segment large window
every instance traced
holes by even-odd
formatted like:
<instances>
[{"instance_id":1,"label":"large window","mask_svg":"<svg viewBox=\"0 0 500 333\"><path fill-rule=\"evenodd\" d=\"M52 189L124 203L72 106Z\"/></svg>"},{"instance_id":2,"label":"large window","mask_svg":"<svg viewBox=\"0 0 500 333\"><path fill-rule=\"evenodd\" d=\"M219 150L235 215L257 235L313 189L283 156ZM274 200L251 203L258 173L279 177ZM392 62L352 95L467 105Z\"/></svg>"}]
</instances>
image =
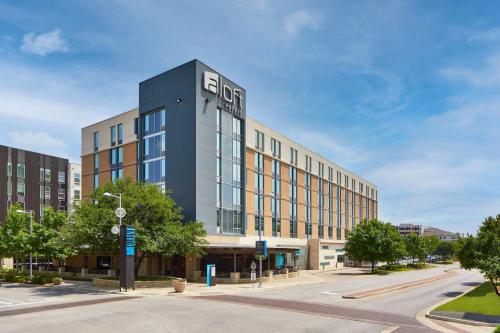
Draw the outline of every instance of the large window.
<instances>
[{"instance_id":1,"label":"large window","mask_svg":"<svg viewBox=\"0 0 500 333\"><path fill-rule=\"evenodd\" d=\"M75 200L79 200L81 199L80 190L76 190L76 188L73 193L73 199Z\"/></svg>"},{"instance_id":2,"label":"large window","mask_svg":"<svg viewBox=\"0 0 500 333\"><path fill-rule=\"evenodd\" d=\"M273 138L271 140L271 150L273 157L275 157L279 159L281 158L281 142Z\"/></svg>"},{"instance_id":3,"label":"large window","mask_svg":"<svg viewBox=\"0 0 500 333\"><path fill-rule=\"evenodd\" d=\"M280 190L281 184L280 171L281 163L277 160L272 160L272 178L271 201L272 223L272 232L273 236L277 237L281 237L281 197Z\"/></svg>"},{"instance_id":4,"label":"large window","mask_svg":"<svg viewBox=\"0 0 500 333\"><path fill-rule=\"evenodd\" d=\"M63 171L58 171L58 182L62 184L64 184L66 181L66 173Z\"/></svg>"},{"instance_id":5,"label":"large window","mask_svg":"<svg viewBox=\"0 0 500 333\"><path fill-rule=\"evenodd\" d=\"M142 116L142 126L143 138L141 143L142 147L143 161L142 170L142 179L150 183L154 183L163 190L165 187L165 181L166 167L165 162L166 140L165 127L166 129L166 113L165 109L161 109ZM122 176L121 165L120 163L115 171L115 178L119 178ZM120 123L118 135L120 140L121 125Z\"/></svg>"},{"instance_id":6,"label":"large window","mask_svg":"<svg viewBox=\"0 0 500 333\"><path fill-rule=\"evenodd\" d=\"M336 191L336 209L337 207L336 215L337 221L336 232L336 236L337 240L340 240L341 238L341 218L342 210L340 190L340 186L338 184L336 187L335 185Z\"/></svg>"},{"instance_id":7,"label":"large window","mask_svg":"<svg viewBox=\"0 0 500 333\"><path fill-rule=\"evenodd\" d=\"M306 238L311 238L312 234L312 222L311 218L312 212L312 208L311 191L312 193L311 184L311 174L309 173L305 173L305 228L305 232ZM306 157L306 162L307 160L307 155Z\"/></svg>"},{"instance_id":8,"label":"large window","mask_svg":"<svg viewBox=\"0 0 500 333\"><path fill-rule=\"evenodd\" d=\"M111 129L111 146L115 146L116 144L116 126L112 126Z\"/></svg>"},{"instance_id":9,"label":"large window","mask_svg":"<svg viewBox=\"0 0 500 333\"><path fill-rule=\"evenodd\" d=\"M17 164L17 177L21 178L25 178L25 165L23 164Z\"/></svg>"},{"instance_id":10,"label":"large window","mask_svg":"<svg viewBox=\"0 0 500 333\"><path fill-rule=\"evenodd\" d=\"M121 145L123 142L123 126L122 124L118 124L117 127L118 140L118 144ZM164 118L163 121L164 123Z\"/></svg>"},{"instance_id":11,"label":"large window","mask_svg":"<svg viewBox=\"0 0 500 333\"><path fill-rule=\"evenodd\" d=\"M12 176L12 164L13 163L9 162L7 164L7 176L10 177Z\"/></svg>"},{"instance_id":12,"label":"large window","mask_svg":"<svg viewBox=\"0 0 500 333\"><path fill-rule=\"evenodd\" d=\"M290 219L290 238L297 238L297 168L290 166L289 169L290 191L289 189L290 197L290 213L289 211Z\"/></svg>"},{"instance_id":13,"label":"large window","mask_svg":"<svg viewBox=\"0 0 500 333\"><path fill-rule=\"evenodd\" d=\"M216 169L216 179L217 183L216 187L217 203L217 224L220 233L231 234L244 234L243 207L243 198L242 181L243 170L242 161L243 147L241 142L242 138L243 125L240 119L221 109L217 109L216 118L217 125L216 140Z\"/></svg>"},{"instance_id":14,"label":"large window","mask_svg":"<svg viewBox=\"0 0 500 333\"><path fill-rule=\"evenodd\" d=\"M321 239L324 237L324 210L323 212L324 206L324 202L323 181L322 179L318 179L318 238Z\"/></svg>"},{"instance_id":15,"label":"large window","mask_svg":"<svg viewBox=\"0 0 500 333\"><path fill-rule=\"evenodd\" d=\"M12 183L9 179L9 181L7 181L7 195L10 196L12 195Z\"/></svg>"},{"instance_id":16,"label":"large window","mask_svg":"<svg viewBox=\"0 0 500 333\"><path fill-rule=\"evenodd\" d=\"M74 185L80 185L81 177L80 173L75 173L73 179L74 177L73 182L74 180Z\"/></svg>"},{"instance_id":17,"label":"large window","mask_svg":"<svg viewBox=\"0 0 500 333\"><path fill-rule=\"evenodd\" d=\"M18 183L17 186L17 195L20 196L24 196L25 194L25 184L23 183Z\"/></svg>"},{"instance_id":18,"label":"large window","mask_svg":"<svg viewBox=\"0 0 500 333\"><path fill-rule=\"evenodd\" d=\"M261 151L264 151L264 133L261 132L257 130L255 130L255 148Z\"/></svg>"},{"instance_id":19,"label":"large window","mask_svg":"<svg viewBox=\"0 0 500 333\"><path fill-rule=\"evenodd\" d=\"M99 132L95 131L97 132L94 132L93 136L94 142L94 152L97 152L99 148Z\"/></svg>"},{"instance_id":20,"label":"large window","mask_svg":"<svg viewBox=\"0 0 500 333\"><path fill-rule=\"evenodd\" d=\"M255 179L255 215L256 217L255 230L259 230L259 223L261 226L261 230L264 230L263 218L264 212L264 156L260 153L255 153L254 161Z\"/></svg>"}]
</instances>

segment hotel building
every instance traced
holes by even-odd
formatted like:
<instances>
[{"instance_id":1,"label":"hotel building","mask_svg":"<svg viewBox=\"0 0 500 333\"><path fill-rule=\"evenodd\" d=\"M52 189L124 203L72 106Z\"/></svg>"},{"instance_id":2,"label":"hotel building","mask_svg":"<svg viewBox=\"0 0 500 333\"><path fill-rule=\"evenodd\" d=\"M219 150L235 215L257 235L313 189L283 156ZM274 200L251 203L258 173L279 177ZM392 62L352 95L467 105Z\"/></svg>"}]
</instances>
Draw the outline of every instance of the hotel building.
<instances>
[{"instance_id":1,"label":"hotel building","mask_svg":"<svg viewBox=\"0 0 500 333\"><path fill-rule=\"evenodd\" d=\"M147 258L143 274L173 274L190 277L194 271L204 270L205 264L216 263L218 272L247 272L254 257L259 224L261 224L263 239L267 240L269 257L264 262L264 268L271 270L285 266L292 266L301 269L332 269L343 266L345 238L361 219L376 218L378 213L378 191L375 185L268 127L247 116L245 89L199 61L194 60L139 83L139 108L86 127L82 129L82 192L84 198L95 188L117 178L125 176L155 184L160 188L172 190L171 196L183 208L186 220L198 220L204 223L209 243L206 256L202 258Z\"/></svg>"}]
</instances>

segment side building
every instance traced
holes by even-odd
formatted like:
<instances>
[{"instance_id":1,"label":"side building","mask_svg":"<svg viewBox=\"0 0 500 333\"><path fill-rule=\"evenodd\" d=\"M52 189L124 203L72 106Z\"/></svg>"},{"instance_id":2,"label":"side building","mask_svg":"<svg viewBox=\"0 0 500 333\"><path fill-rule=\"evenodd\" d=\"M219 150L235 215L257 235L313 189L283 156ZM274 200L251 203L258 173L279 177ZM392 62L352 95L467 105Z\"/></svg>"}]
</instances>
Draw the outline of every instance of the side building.
<instances>
[{"instance_id":1,"label":"side building","mask_svg":"<svg viewBox=\"0 0 500 333\"><path fill-rule=\"evenodd\" d=\"M113 155L111 141L114 126L128 122L130 136L122 142L132 143L136 150L122 151L123 169L126 164L137 173L137 179L155 184L162 189L172 189L172 196L183 209L187 220L196 219L203 222L207 231L208 249L204 258L149 258L144 266L145 274L173 274L190 277L203 270L206 264L215 262L218 272L225 273L236 271L247 274L255 253L255 242L259 237L259 224L263 238L268 244L268 256L263 266L270 271L286 267L297 267L301 269L334 269L343 265L345 240L358 222L366 218L376 218L378 214L378 191L376 185L336 164L246 115L246 90L221 74L196 59L139 83L139 108L87 127L82 130L83 195L88 195L92 189L113 179L112 167ZM118 177L127 175L124 170Z\"/></svg>"},{"instance_id":2,"label":"side building","mask_svg":"<svg viewBox=\"0 0 500 333\"><path fill-rule=\"evenodd\" d=\"M89 196L93 189L116 179L127 176L137 181L137 133L138 109L134 109L86 127L82 129L82 145L81 149L82 167L81 171L82 181L82 197L85 198Z\"/></svg>"},{"instance_id":3,"label":"side building","mask_svg":"<svg viewBox=\"0 0 500 333\"><path fill-rule=\"evenodd\" d=\"M426 230L425 226L421 225L411 224L401 224L397 226L396 226L402 237L406 237L409 234L414 233L419 236L422 236L425 230Z\"/></svg>"}]
</instances>

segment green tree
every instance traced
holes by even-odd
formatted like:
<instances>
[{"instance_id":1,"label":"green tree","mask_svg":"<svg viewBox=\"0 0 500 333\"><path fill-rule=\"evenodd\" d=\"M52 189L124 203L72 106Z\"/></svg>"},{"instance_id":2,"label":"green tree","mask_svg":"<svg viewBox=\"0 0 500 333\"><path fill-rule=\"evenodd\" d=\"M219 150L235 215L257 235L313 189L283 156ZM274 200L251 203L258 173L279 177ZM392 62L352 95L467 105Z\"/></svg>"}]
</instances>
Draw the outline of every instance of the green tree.
<instances>
[{"instance_id":1,"label":"green tree","mask_svg":"<svg viewBox=\"0 0 500 333\"><path fill-rule=\"evenodd\" d=\"M428 254L431 255L435 255L436 253L437 248L440 242L439 238L438 237L433 235L434 236L427 236L423 237L424 242L427 249Z\"/></svg>"},{"instance_id":2,"label":"green tree","mask_svg":"<svg viewBox=\"0 0 500 333\"><path fill-rule=\"evenodd\" d=\"M346 255L350 258L359 261L366 261L371 262L372 272L374 272L376 261L394 261L404 255L404 243L399 233L395 227L388 223L384 223L374 219L363 221L357 225L350 235L345 246Z\"/></svg>"},{"instance_id":3,"label":"green tree","mask_svg":"<svg viewBox=\"0 0 500 333\"><path fill-rule=\"evenodd\" d=\"M166 193L161 192L155 184L137 183L128 178L109 183L104 186L93 191L89 201L84 202L78 207L73 215L70 227L69 237L74 245L78 248L86 247L90 253L117 253L118 247L118 237L111 233L112 226L118 223L114 210L119 206L116 198L103 196L105 192L122 194L122 206L127 212L122 223L134 226L136 230L135 273L137 276L144 257L159 255L187 255L198 256L203 253L203 248L207 243L205 239L206 233L201 222L193 221L183 223L184 217L182 213L182 208L177 206L174 200Z\"/></svg>"},{"instance_id":4,"label":"green tree","mask_svg":"<svg viewBox=\"0 0 500 333\"><path fill-rule=\"evenodd\" d=\"M465 238L458 240L457 249L457 256L463 269L479 269L484 276L490 281L497 295L500 296L500 292L497 284L500 279L500 214L495 217L489 217L485 219L476 236L469 235Z\"/></svg>"},{"instance_id":5,"label":"green tree","mask_svg":"<svg viewBox=\"0 0 500 333\"><path fill-rule=\"evenodd\" d=\"M68 219L65 212L55 212L51 207L44 210L43 216L40 222L33 225L33 234L31 242L34 255L58 260L59 264L63 265L66 258L71 255L75 254L75 250L63 233L63 229L68 223Z\"/></svg>"},{"instance_id":6,"label":"green tree","mask_svg":"<svg viewBox=\"0 0 500 333\"><path fill-rule=\"evenodd\" d=\"M444 258L449 258L453 256L455 249L454 242L450 241L440 241L436 249L436 254Z\"/></svg>"},{"instance_id":7,"label":"green tree","mask_svg":"<svg viewBox=\"0 0 500 333\"><path fill-rule=\"evenodd\" d=\"M17 210L21 210L23 208L18 204L12 204L8 209L4 224L0 226L0 238L3 245L0 249L2 252L0 256L10 258L10 257L14 258L18 272L20 267L21 260L24 260L29 254L31 250L31 240L29 226L29 215L18 213Z\"/></svg>"},{"instance_id":8,"label":"green tree","mask_svg":"<svg viewBox=\"0 0 500 333\"><path fill-rule=\"evenodd\" d=\"M406 253L411 257L413 262L415 261L415 258L421 259L425 259L425 258L427 254L427 247L426 247L424 239L420 237L416 234L414 233L410 233L404 238L405 246Z\"/></svg>"}]
</instances>

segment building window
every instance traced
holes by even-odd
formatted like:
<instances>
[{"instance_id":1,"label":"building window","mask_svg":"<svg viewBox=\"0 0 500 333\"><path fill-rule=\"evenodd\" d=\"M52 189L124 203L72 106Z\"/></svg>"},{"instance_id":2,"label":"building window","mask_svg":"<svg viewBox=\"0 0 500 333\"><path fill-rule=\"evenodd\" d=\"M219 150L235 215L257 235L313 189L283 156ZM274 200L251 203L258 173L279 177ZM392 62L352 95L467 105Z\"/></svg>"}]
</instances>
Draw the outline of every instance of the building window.
<instances>
[{"instance_id":1,"label":"building window","mask_svg":"<svg viewBox=\"0 0 500 333\"><path fill-rule=\"evenodd\" d=\"M324 184L322 179L320 178L318 181L318 238L321 239L324 237L324 210L323 212L324 206L324 190L323 186Z\"/></svg>"},{"instance_id":2,"label":"building window","mask_svg":"<svg viewBox=\"0 0 500 333\"><path fill-rule=\"evenodd\" d=\"M305 223L305 230L306 238L310 238L312 235L312 219L311 221L312 206L311 193L312 195L311 184L311 174L309 173L305 173ZM306 162L307 160L307 155L306 157Z\"/></svg>"},{"instance_id":3,"label":"building window","mask_svg":"<svg viewBox=\"0 0 500 333\"><path fill-rule=\"evenodd\" d=\"M9 181L7 181L7 195L10 196L12 195L12 183L9 179Z\"/></svg>"},{"instance_id":4,"label":"building window","mask_svg":"<svg viewBox=\"0 0 500 333\"><path fill-rule=\"evenodd\" d=\"M337 185L340 186L341 186L341 179L342 175L341 172L337 171Z\"/></svg>"},{"instance_id":5,"label":"building window","mask_svg":"<svg viewBox=\"0 0 500 333\"><path fill-rule=\"evenodd\" d=\"M45 177L45 170L44 168L40 168L40 182L43 182Z\"/></svg>"},{"instance_id":6,"label":"building window","mask_svg":"<svg viewBox=\"0 0 500 333\"><path fill-rule=\"evenodd\" d=\"M40 199L44 199L45 197L45 186L41 185L40 188Z\"/></svg>"},{"instance_id":7,"label":"building window","mask_svg":"<svg viewBox=\"0 0 500 333\"><path fill-rule=\"evenodd\" d=\"M49 169L45 169L45 180L46 182L50 182L51 180L51 170Z\"/></svg>"},{"instance_id":8,"label":"building window","mask_svg":"<svg viewBox=\"0 0 500 333\"><path fill-rule=\"evenodd\" d=\"M328 181L332 182L333 180L333 168L329 167L328 168Z\"/></svg>"},{"instance_id":9,"label":"building window","mask_svg":"<svg viewBox=\"0 0 500 333\"><path fill-rule=\"evenodd\" d=\"M93 136L94 142L94 152L97 152L99 147L99 132L95 131L97 132L94 132Z\"/></svg>"},{"instance_id":10,"label":"building window","mask_svg":"<svg viewBox=\"0 0 500 333\"><path fill-rule=\"evenodd\" d=\"M118 124L117 126L118 138L118 143L120 146L123 142L123 128L122 124Z\"/></svg>"},{"instance_id":11,"label":"building window","mask_svg":"<svg viewBox=\"0 0 500 333\"><path fill-rule=\"evenodd\" d=\"M21 178L25 178L25 165L23 164L17 164L17 177Z\"/></svg>"},{"instance_id":12,"label":"building window","mask_svg":"<svg viewBox=\"0 0 500 333\"><path fill-rule=\"evenodd\" d=\"M112 126L111 129L111 146L115 146L116 144L116 126Z\"/></svg>"},{"instance_id":13,"label":"building window","mask_svg":"<svg viewBox=\"0 0 500 333\"><path fill-rule=\"evenodd\" d=\"M255 130L255 148L261 151L264 151L264 133L261 132L257 130Z\"/></svg>"},{"instance_id":14,"label":"building window","mask_svg":"<svg viewBox=\"0 0 500 333\"><path fill-rule=\"evenodd\" d=\"M75 173L74 176L74 180L73 178L74 184L75 185L80 185L81 177L80 173Z\"/></svg>"},{"instance_id":15,"label":"building window","mask_svg":"<svg viewBox=\"0 0 500 333\"><path fill-rule=\"evenodd\" d=\"M261 225L261 230L264 230L264 226L263 222L264 218L263 216L264 208L264 159L263 155L259 153L255 153L254 161L255 173L255 209L256 219L255 230L259 230L259 222Z\"/></svg>"},{"instance_id":16,"label":"building window","mask_svg":"<svg viewBox=\"0 0 500 333\"><path fill-rule=\"evenodd\" d=\"M94 154L94 173L97 174L98 174L99 170L99 154Z\"/></svg>"},{"instance_id":17,"label":"building window","mask_svg":"<svg viewBox=\"0 0 500 333\"><path fill-rule=\"evenodd\" d=\"M66 199L65 189L58 189L58 195L59 201L60 199L62 201Z\"/></svg>"},{"instance_id":18,"label":"building window","mask_svg":"<svg viewBox=\"0 0 500 333\"><path fill-rule=\"evenodd\" d=\"M58 182L62 184L64 184L66 179L66 173L63 171L58 171Z\"/></svg>"},{"instance_id":19,"label":"building window","mask_svg":"<svg viewBox=\"0 0 500 333\"><path fill-rule=\"evenodd\" d=\"M45 199L50 199L51 197L51 190L50 186L45 186L44 191L45 192L44 195Z\"/></svg>"},{"instance_id":20,"label":"building window","mask_svg":"<svg viewBox=\"0 0 500 333\"><path fill-rule=\"evenodd\" d=\"M98 188L99 186L99 178L98 174L95 174L94 177L94 188Z\"/></svg>"},{"instance_id":21,"label":"building window","mask_svg":"<svg viewBox=\"0 0 500 333\"><path fill-rule=\"evenodd\" d=\"M273 138L271 140L271 150L273 157L275 157L279 159L281 158L281 142Z\"/></svg>"},{"instance_id":22,"label":"building window","mask_svg":"<svg viewBox=\"0 0 500 333\"><path fill-rule=\"evenodd\" d=\"M322 162L318 162L318 176L322 178L324 177L324 164Z\"/></svg>"},{"instance_id":23,"label":"building window","mask_svg":"<svg viewBox=\"0 0 500 333\"><path fill-rule=\"evenodd\" d=\"M293 165L297 166L297 150L293 148L290 148L290 164Z\"/></svg>"},{"instance_id":24,"label":"building window","mask_svg":"<svg viewBox=\"0 0 500 333\"><path fill-rule=\"evenodd\" d=\"M347 188L349 188L349 177L350 176L346 175L343 177L345 178L344 181L344 186Z\"/></svg>"},{"instance_id":25,"label":"building window","mask_svg":"<svg viewBox=\"0 0 500 333\"><path fill-rule=\"evenodd\" d=\"M341 238L341 217L342 211L341 198L341 194L340 187L338 184L336 187L335 185L336 191L336 205L337 209L336 216L337 220L336 229L336 236L337 240L340 240Z\"/></svg>"},{"instance_id":26,"label":"building window","mask_svg":"<svg viewBox=\"0 0 500 333\"><path fill-rule=\"evenodd\" d=\"M280 190L281 184L280 173L280 169L281 163L276 160L272 160L272 178L271 201L272 223L272 233L274 237L281 237L281 205Z\"/></svg>"},{"instance_id":27,"label":"building window","mask_svg":"<svg viewBox=\"0 0 500 333\"><path fill-rule=\"evenodd\" d=\"M25 194L25 184L23 183L18 183L17 186L17 195L20 196L24 196Z\"/></svg>"},{"instance_id":28,"label":"building window","mask_svg":"<svg viewBox=\"0 0 500 333\"><path fill-rule=\"evenodd\" d=\"M295 167L289 166L290 191L289 189L290 197L290 213L289 211L290 219L290 238L297 238L297 170Z\"/></svg>"},{"instance_id":29,"label":"building window","mask_svg":"<svg viewBox=\"0 0 500 333\"><path fill-rule=\"evenodd\" d=\"M160 110L156 111L146 114L143 118L143 135L146 136L161 132L165 130L165 108Z\"/></svg>"},{"instance_id":30,"label":"building window","mask_svg":"<svg viewBox=\"0 0 500 333\"><path fill-rule=\"evenodd\" d=\"M8 177L12 177L12 164L13 163L9 162L7 164L7 175Z\"/></svg>"},{"instance_id":31,"label":"building window","mask_svg":"<svg viewBox=\"0 0 500 333\"><path fill-rule=\"evenodd\" d=\"M74 200L80 200L81 198L80 194L80 190L74 190L74 192L73 196Z\"/></svg>"},{"instance_id":32,"label":"building window","mask_svg":"<svg viewBox=\"0 0 500 333\"><path fill-rule=\"evenodd\" d=\"M310 157L307 155L305 155L305 167L306 171L311 172L312 170L312 161L311 157Z\"/></svg>"}]
</instances>

